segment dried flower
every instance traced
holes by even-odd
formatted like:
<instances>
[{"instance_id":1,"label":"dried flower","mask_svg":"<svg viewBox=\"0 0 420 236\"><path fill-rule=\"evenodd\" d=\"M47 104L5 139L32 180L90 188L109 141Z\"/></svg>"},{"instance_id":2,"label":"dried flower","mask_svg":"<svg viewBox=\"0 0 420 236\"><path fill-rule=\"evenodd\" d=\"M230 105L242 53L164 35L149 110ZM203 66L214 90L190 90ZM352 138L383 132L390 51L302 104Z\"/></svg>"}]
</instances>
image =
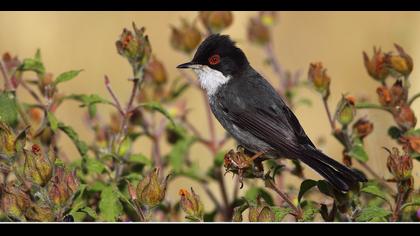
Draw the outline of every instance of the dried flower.
<instances>
[{"instance_id":1,"label":"dried flower","mask_svg":"<svg viewBox=\"0 0 420 236\"><path fill-rule=\"evenodd\" d=\"M321 62L316 62L318 63L311 63L310 66L308 73L308 78L311 83L317 92L321 93L324 99L328 98L328 97L330 93L330 84L331 80L330 78L327 74L327 69L323 68L323 66Z\"/></svg>"},{"instance_id":2,"label":"dried flower","mask_svg":"<svg viewBox=\"0 0 420 236\"><path fill-rule=\"evenodd\" d=\"M337 120L344 126L345 126L351 123L353 120L356 114L355 103L355 98L352 96L347 96L342 98L337 109Z\"/></svg>"},{"instance_id":3,"label":"dried flower","mask_svg":"<svg viewBox=\"0 0 420 236\"><path fill-rule=\"evenodd\" d=\"M396 106L401 105L407 101L408 93L407 95L407 90L403 88L402 84L402 80L397 80L393 85L390 90L390 92L392 100L392 106Z\"/></svg>"},{"instance_id":4,"label":"dried flower","mask_svg":"<svg viewBox=\"0 0 420 236\"><path fill-rule=\"evenodd\" d=\"M54 221L55 218L53 210L49 207L44 205L35 204L33 203L27 210L26 214L25 215L27 219L31 221L42 222L50 222Z\"/></svg>"},{"instance_id":5,"label":"dried flower","mask_svg":"<svg viewBox=\"0 0 420 236\"><path fill-rule=\"evenodd\" d=\"M9 157L13 156L15 153L15 143L16 137L12 130L11 130L9 126L6 125L6 123L0 121L0 143L3 145L0 145L0 153L5 155Z\"/></svg>"},{"instance_id":6,"label":"dried flower","mask_svg":"<svg viewBox=\"0 0 420 236\"><path fill-rule=\"evenodd\" d=\"M8 217L15 218L20 220L24 220L24 216L27 209L30 206L31 202L29 195L21 188L12 183L8 183L4 188L1 195L1 208L5 214L6 213Z\"/></svg>"},{"instance_id":7,"label":"dried flower","mask_svg":"<svg viewBox=\"0 0 420 236\"><path fill-rule=\"evenodd\" d=\"M392 111L394 118L394 119L398 125L398 126L404 130L408 130L414 127L415 127L417 120L413 111L408 105L401 105L403 106L398 106L393 109Z\"/></svg>"},{"instance_id":8,"label":"dried flower","mask_svg":"<svg viewBox=\"0 0 420 236\"><path fill-rule=\"evenodd\" d=\"M420 153L420 138L419 136L411 135L406 135L402 137L401 136L400 141L405 144L406 144L408 148L411 152L415 152Z\"/></svg>"},{"instance_id":9,"label":"dried flower","mask_svg":"<svg viewBox=\"0 0 420 236\"><path fill-rule=\"evenodd\" d=\"M185 19L182 19L182 24L180 28L175 28L177 27L172 26L172 33L171 38L170 40L173 47L177 50L187 53L192 53L201 41L202 36L200 32L197 28L194 23L192 24L188 23Z\"/></svg>"},{"instance_id":10,"label":"dried flower","mask_svg":"<svg viewBox=\"0 0 420 236\"><path fill-rule=\"evenodd\" d=\"M387 67L406 77L409 76L413 69L413 61L410 55L407 54L402 47L397 44L394 44L395 48L397 49L398 55L388 54L386 55L385 59Z\"/></svg>"},{"instance_id":11,"label":"dried flower","mask_svg":"<svg viewBox=\"0 0 420 236\"><path fill-rule=\"evenodd\" d=\"M201 221L203 220L204 212L204 207L198 195L194 192L193 188L191 188L191 193L184 189L179 190L179 195L181 196L180 205L183 210L187 215L187 219L189 219L193 221Z\"/></svg>"},{"instance_id":12,"label":"dried flower","mask_svg":"<svg viewBox=\"0 0 420 236\"><path fill-rule=\"evenodd\" d=\"M390 150L386 149L389 153L389 155L387 161L387 167L389 171L394 177L396 181L402 181L411 178L411 175L413 167L413 163L412 158L406 153L402 154L404 155L400 155L398 148L393 147L391 152Z\"/></svg>"},{"instance_id":13,"label":"dried flower","mask_svg":"<svg viewBox=\"0 0 420 236\"><path fill-rule=\"evenodd\" d=\"M385 86L379 86L376 91L378 95L379 102L381 105L386 107L391 105L392 103L392 99L390 90Z\"/></svg>"},{"instance_id":14,"label":"dried flower","mask_svg":"<svg viewBox=\"0 0 420 236\"><path fill-rule=\"evenodd\" d=\"M374 46L373 51L373 55L371 59L370 60L366 52L363 52L364 62L364 64L366 68L369 75L376 80L380 81L384 81L388 76L389 75L389 71L385 63L385 54L379 49L377 50Z\"/></svg>"},{"instance_id":15,"label":"dried flower","mask_svg":"<svg viewBox=\"0 0 420 236\"><path fill-rule=\"evenodd\" d=\"M150 58L151 54L151 46L147 35L144 34L146 28L142 27L139 30L133 22L133 28L134 32L124 29L122 35L121 33L120 39L116 42L116 46L119 54L127 59L131 65L133 69L134 77L139 78L142 72L144 67L148 62Z\"/></svg>"},{"instance_id":16,"label":"dried flower","mask_svg":"<svg viewBox=\"0 0 420 236\"><path fill-rule=\"evenodd\" d=\"M151 59L145 68L145 78L150 79L150 80L158 85L164 84L167 80L167 73L165 68L162 62L158 60L153 55Z\"/></svg>"},{"instance_id":17,"label":"dried flower","mask_svg":"<svg viewBox=\"0 0 420 236\"><path fill-rule=\"evenodd\" d=\"M249 221L252 222L274 222L275 220L275 215L272 209L265 203L260 200L260 198L257 198L257 204L255 205L251 205L249 208Z\"/></svg>"},{"instance_id":18,"label":"dried flower","mask_svg":"<svg viewBox=\"0 0 420 236\"><path fill-rule=\"evenodd\" d=\"M23 173L26 180L41 186L45 186L52 177L53 168L55 159L55 155L51 152L47 154L46 152L42 150L38 144L33 144L31 152L24 152L25 157L25 161L23 169Z\"/></svg>"},{"instance_id":19,"label":"dried flower","mask_svg":"<svg viewBox=\"0 0 420 236\"><path fill-rule=\"evenodd\" d=\"M71 172L67 171L62 167L57 167L55 170L55 174L52 179L48 189L48 193L50 198L56 205L61 206L68 202L77 190L79 186L75 171Z\"/></svg>"},{"instance_id":20,"label":"dried flower","mask_svg":"<svg viewBox=\"0 0 420 236\"><path fill-rule=\"evenodd\" d=\"M264 24L263 24L259 18L251 18L248 24L247 30L248 38L251 42L262 46L266 45L270 40L270 32L268 27Z\"/></svg>"},{"instance_id":21,"label":"dried flower","mask_svg":"<svg viewBox=\"0 0 420 236\"><path fill-rule=\"evenodd\" d=\"M357 136L362 139L366 137L368 135L373 131L373 123L368 120L365 118L360 118L360 119L356 121L353 125L353 133Z\"/></svg>"},{"instance_id":22,"label":"dried flower","mask_svg":"<svg viewBox=\"0 0 420 236\"><path fill-rule=\"evenodd\" d=\"M137 201L142 204L148 207L153 207L157 205L164 199L166 191L168 176L163 180L159 180L159 170L160 169L156 168L148 174L145 178L140 181L138 185L136 190L137 196Z\"/></svg>"},{"instance_id":23,"label":"dried flower","mask_svg":"<svg viewBox=\"0 0 420 236\"><path fill-rule=\"evenodd\" d=\"M212 33L218 33L220 32L231 25L233 21L233 15L231 11L202 11L199 13L199 17L201 21L207 30Z\"/></svg>"}]
</instances>

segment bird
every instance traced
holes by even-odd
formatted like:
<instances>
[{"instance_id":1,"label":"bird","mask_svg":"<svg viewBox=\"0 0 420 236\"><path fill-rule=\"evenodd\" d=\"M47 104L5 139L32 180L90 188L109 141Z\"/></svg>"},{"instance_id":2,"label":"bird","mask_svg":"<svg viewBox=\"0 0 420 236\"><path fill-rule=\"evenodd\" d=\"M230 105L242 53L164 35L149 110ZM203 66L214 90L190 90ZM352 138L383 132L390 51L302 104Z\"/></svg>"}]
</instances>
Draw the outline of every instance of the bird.
<instances>
[{"instance_id":1,"label":"bird","mask_svg":"<svg viewBox=\"0 0 420 236\"><path fill-rule=\"evenodd\" d=\"M248 151L254 153L260 153L272 157L283 157L293 160L300 160L317 172L336 189L345 193L361 182L367 182L366 177L360 173L343 165L317 149L314 144L306 134L298 119L271 84L251 66L245 54L228 35L212 34L207 37L198 47L191 61L176 66L180 69L191 69L196 73L200 86L206 91L211 111L222 126L238 143Z\"/></svg>"}]
</instances>

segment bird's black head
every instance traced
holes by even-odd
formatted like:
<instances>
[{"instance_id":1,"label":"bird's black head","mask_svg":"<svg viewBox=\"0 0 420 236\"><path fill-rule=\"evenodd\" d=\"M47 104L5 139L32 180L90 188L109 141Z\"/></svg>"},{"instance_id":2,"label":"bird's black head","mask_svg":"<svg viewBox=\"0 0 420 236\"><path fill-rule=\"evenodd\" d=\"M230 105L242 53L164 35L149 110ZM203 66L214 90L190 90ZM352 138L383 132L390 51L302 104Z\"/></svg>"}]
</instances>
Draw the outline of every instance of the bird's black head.
<instances>
[{"instance_id":1,"label":"bird's black head","mask_svg":"<svg viewBox=\"0 0 420 236\"><path fill-rule=\"evenodd\" d=\"M198 66L207 66L215 70L219 71L225 76L230 76L234 75L243 70L245 66L249 64L247 59L245 55L241 49L235 46L235 42L231 40L228 35L213 34L206 38L201 44L198 48L191 62L185 63L176 67L179 68L194 68Z\"/></svg>"}]
</instances>

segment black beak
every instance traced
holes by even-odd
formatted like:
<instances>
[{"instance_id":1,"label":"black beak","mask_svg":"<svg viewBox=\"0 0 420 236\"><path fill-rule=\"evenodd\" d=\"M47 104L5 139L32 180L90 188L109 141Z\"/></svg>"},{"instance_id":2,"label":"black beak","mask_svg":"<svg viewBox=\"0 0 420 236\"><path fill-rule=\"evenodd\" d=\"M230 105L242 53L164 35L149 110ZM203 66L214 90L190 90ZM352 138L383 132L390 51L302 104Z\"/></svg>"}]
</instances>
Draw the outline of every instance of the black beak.
<instances>
[{"instance_id":1,"label":"black beak","mask_svg":"<svg viewBox=\"0 0 420 236\"><path fill-rule=\"evenodd\" d=\"M176 68L183 69L190 68L194 65L196 64L192 62L186 62L188 63L184 63L177 66Z\"/></svg>"}]
</instances>

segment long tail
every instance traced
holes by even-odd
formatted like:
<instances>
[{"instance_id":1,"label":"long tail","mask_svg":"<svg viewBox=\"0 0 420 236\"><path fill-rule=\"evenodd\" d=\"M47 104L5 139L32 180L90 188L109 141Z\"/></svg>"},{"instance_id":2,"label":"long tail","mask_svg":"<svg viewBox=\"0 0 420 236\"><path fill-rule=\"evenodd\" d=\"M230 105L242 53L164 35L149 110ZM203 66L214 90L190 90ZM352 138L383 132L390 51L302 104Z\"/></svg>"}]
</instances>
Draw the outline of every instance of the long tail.
<instances>
[{"instance_id":1,"label":"long tail","mask_svg":"<svg viewBox=\"0 0 420 236\"><path fill-rule=\"evenodd\" d=\"M337 189L341 191L347 191L353 186L359 182L365 182L368 180L364 176L357 172L352 170L324 154L320 151L312 147L305 147L305 149L300 153L302 153L299 157L300 160L309 166L317 172L322 176Z\"/></svg>"}]
</instances>

